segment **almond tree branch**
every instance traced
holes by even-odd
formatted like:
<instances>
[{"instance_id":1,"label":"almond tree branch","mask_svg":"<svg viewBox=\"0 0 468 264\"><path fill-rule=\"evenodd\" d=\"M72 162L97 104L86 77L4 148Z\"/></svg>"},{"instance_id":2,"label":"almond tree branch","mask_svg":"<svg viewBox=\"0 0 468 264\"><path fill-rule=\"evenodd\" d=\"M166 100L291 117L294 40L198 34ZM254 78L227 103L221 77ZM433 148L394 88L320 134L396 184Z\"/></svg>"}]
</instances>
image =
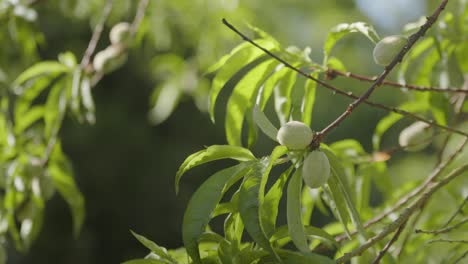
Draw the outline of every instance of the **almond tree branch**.
<instances>
[{"instance_id":1,"label":"almond tree branch","mask_svg":"<svg viewBox=\"0 0 468 264\"><path fill-rule=\"evenodd\" d=\"M389 249L393 243L394 244L397 241L401 233L404 229L406 225L407 221L401 225L395 233L391 240L389 241L379 253L377 257L373 260L372 264L378 264Z\"/></svg>"},{"instance_id":2,"label":"almond tree branch","mask_svg":"<svg viewBox=\"0 0 468 264\"><path fill-rule=\"evenodd\" d=\"M436 234L446 233L451 231L467 223L468 223L468 218L464 218L459 222L458 223L451 226L446 227L441 229L435 230L426 230L416 229L415 232L418 233L431 234L438 235Z\"/></svg>"},{"instance_id":3,"label":"almond tree branch","mask_svg":"<svg viewBox=\"0 0 468 264\"><path fill-rule=\"evenodd\" d=\"M225 19L222 19L222 22L230 29L240 36L243 40L248 42L262 51L269 56L275 59L286 66L288 68L307 78L332 91L337 94L356 100L360 98L359 97L350 92L347 92L339 89L334 86L327 83L294 66L257 43L248 37L231 24ZM468 133L457 129L442 125L438 124L432 120L426 119L415 114L398 108L392 107L387 106L383 104L373 102L367 99L362 102L370 106L399 114L415 120L421 121L432 126L436 127L449 132L458 134L468 138ZM323 140L323 136L317 134L314 140L313 144L317 145L319 143Z\"/></svg>"},{"instance_id":4,"label":"almond tree branch","mask_svg":"<svg viewBox=\"0 0 468 264\"><path fill-rule=\"evenodd\" d=\"M134 35L136 32L144 17L147 6L148 6L149 0L141 0L139 3L135 17L132 23L131 28L132 35Z\"/></svg>"},{"instance_id":5,"label":"almond tree branch","mask_svg":"<svg viewBox=\"0 0 468 264\"><path fill-rule=\"evenodd\" d=\"M468 197L467 195L462 203L454 213L448 220L444 225L444 227L447 227L460 212L462 212L463 208L466 204L468 201Z\"/></svg>"},{"instance_id":6,"label":"almond tree branch","mask_svg":"<svg viewBox=\"0 0 468 264\"><path fill-rule=\"evenodd\" d=\"M318 138L324 137L333 129L340 125L354 110L358 106L366 100L373 93L376 88L380 86L386 77L393 69L403 58L416 42L420 38L424 35L427 31L435 22L440 14L445 8L449 0L443 0L433 14L429 18L428 16L426 22L417 32L410 36L407 44L403 47L390 64L386 66L384 70L373 83L369 89L362 95L348 106L346 110L337 118L320 132Z\"/></svg>"},{"instance_id":7,"label":"almond tree branch","mask_svg":"<svg viewBox=\"0 0 468 264\"><path fill-rule=\"evenodd\" d=\"M90 41L82 59L80 65L83 70L89 63L90 63L91 57L94 52L101 35L104 28L104 25L112 9L113 1L114 0L107 0L104 7L102 15L99 21L95 27Z\"/></svg>"},{"instance_id":8,"label":"almond tree branch","mask_svg":"<svg viewBox=\"0 0 468 264\"><path fill-rule=\"evenodd\" d=\"M423 92L440 92L461 93L468 93L468 90L464 89L446 88L433 87L421 86L409 84L404 84L385 80L380 84L387 86L397 88L406 88L412 90ZM353 72L345 72L337 70L332 68L327 68L326 73L327 79L332 79L338 76L341 76L358 80L368 82L375 82L377 79L377 77L370 77L362 75L351 73Z\"/></svg>"}]
</instances>

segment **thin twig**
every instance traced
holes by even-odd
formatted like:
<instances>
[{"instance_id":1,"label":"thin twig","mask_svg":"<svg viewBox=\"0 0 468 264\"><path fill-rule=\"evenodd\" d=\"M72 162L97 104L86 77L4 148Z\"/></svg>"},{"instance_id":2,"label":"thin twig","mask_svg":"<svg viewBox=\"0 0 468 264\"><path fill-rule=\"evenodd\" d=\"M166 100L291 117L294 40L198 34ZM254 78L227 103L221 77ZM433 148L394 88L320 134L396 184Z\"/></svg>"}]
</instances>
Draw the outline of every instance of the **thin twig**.
<instances>
[{"instance_id":1,"label":"thin twig","mask_svg":"<svg viewBox=\"0 0 468 264\"><path fill-rule=\"evenodd\" d=\"M149 0L141 0L139 3L136 14L131 26L131 33L133 36L136 32L141 22L144 17L147 6L148 6Z\"/></svg>"},{"instance_id":2,"label":"thin twig","mask_svg":"<svg viewBox=\"0 0 468 264\"><path fill-rule=\"evenodd\" d=\"M468 244L468 240L449 239L433 239L435 240L431 240L426 243L432 244L430 243L459 243Z\"/></svg>"},{"instance_id":3,"label":"thin twig","mask_svg":"<svg viewBox=\"0 0 468 264\"><path fill-rule=\"evenodd\" d=\"M400 51L394 58L390 64L386 66L384 70L373 83L369 89L363 94L348 106L346 110L338 117L320 132L318 138L320 142L320 138L325 136L333 129L339 126L354 110L358 106L366 100L373 93L376 88L380 86L386 77L393 69L399 62L401 62L404 56L412 47L416 43L418 39L422 37L426 32L435 22L447 4L449 0L443 0L433 14L429 17L427 17L426 23L414 34L409 38L408 42Z\"/></svg>"},{"instance_id":4,"label":"thin twig","mask_svg":"<svg viewBox=\"0 0 468 264\"><path fill-rule=\"evenodd\" d=\"M464 89L447 88L433 87L422 86L409 84L405 84L384 80L381 84L389 87L400 88L406 88L412 90L423 92L440 92L461 93L468 93L468 90ZM349 72L345 72L337 70L332 68L328 68L326 72L326 76L331 79L337 76L341 76L367 82L375 82L377 79L377 77L370 77Z\"/></svg>"},{"instance_id":5,"label":"thin twig","mask_svg":"<svg viewBox=\"0 0 468 264\"><path fill-rule=\"evenodd\" d=\"M468 162L450 172L446 177L441 180L437 182L432 182L426 189L418 199L416 200L405 209L396 220L390 223L378 234L371 238L365 243L361 245L357 248L345 254L341 257L336 260L337 263L340 264L348 262L352 257L360 255L365 251L384 238L393 232L409 219L410 216L423 205L424 205L431 196L437 191L455 179L464 172L468 169Z\"/></svg>"},{"instance_id":6,"label":"thin twig","mask_svg":"<svg viewBox=\"0 0 468 264\"><path fill-rule=\"evenodd\" d=\"M458 263L462 260L467 256L468 256L468 250L466 251L458 258L453 262L453 264L457 264Z\"/></svg>"},{"instance_id":7,"label":"thin twig","mask_svg":"<svg viewBox=\"0 0 468 264\"><path fill-rule=\"evenodd\" d=\"M395 250L393 255L397 258L399 258L411 236L413 233L412 231L408 231L405 235L401 243L396 250ZM412 222L409 224L408 229L409 230L413 230L414 228L417 224L421 217L423 212L426 207L426 204L424 204L415 216Z\"/></svg>"},{"instance_id":8,"label":"thin twig","mask_svg":"<svg viewBox=\"0 0 468 264\"><path fill-rule=\"evenodd\" d=\"M451 226L446 227L441 229L435 230L426 230L416 229L415 232L418 233L431 234L438 235L436 234L446 233L451 231L467 223L468 223L468 218L464 218L459 222L458 223Z\"/></svg>"},{"instance_id":9,"label":"thin twig","mask_svg":"<svg viewBox=\"0 0 468 264\"><path fill-rule=\"evenodd\" d=\"M391 214L394 213L411 200L424 191L425 188L438 177L440 176L443 171L462 151L468 142L468 138L466 138L451 155L444 162L439 164L432 172L430 176L420 185L414 189L409 193L401 198L390 208L366 222L364 225L366 228L379 222ZM342 241L348 237L345 235L341 235L336 238L337 241ZM354 234L355 232L351 233Z\"/></svg>"},{"instance_id":10,"label":"thin twig","mask_svg":"<svg viewBox=\"0 0 468 264\"><path fill-rule=\"evenodd\" d=\"M397 241L401 233L404 229L408 221L405 221L397 230L392 238L384 247L379 253L372 263L373 264L378 264L384 256L391 246L393 244Z\"/></svg>"},{"instance_id":11,"label":"thin twig","mask_svg":"<svg viewBox=\"0 0 468 264\"><path fill-rule=\"evenodd\" d=\"M86 68L90 62L92 54L94 53L96 47L101 35L104 28L104 25L112 9L113 1L114 0L107 0L104 7L102 15L99 21L95 27L90 41L82 59L80 65L82 69Z\"/></svg>"},{"instance_id":12,"label":"thin twig","mask_svg":"<svg viewBox=\"0 0 468 264\"><path fill-rule=\"evenodd\" d=\"M447 227L455 218L461 211L462 213L463 208L466 204L468 201L468 197L467 195L462 203L457 209L454 213L448 220L444 225L444 227Z\"/></svg>"}]
</instances>

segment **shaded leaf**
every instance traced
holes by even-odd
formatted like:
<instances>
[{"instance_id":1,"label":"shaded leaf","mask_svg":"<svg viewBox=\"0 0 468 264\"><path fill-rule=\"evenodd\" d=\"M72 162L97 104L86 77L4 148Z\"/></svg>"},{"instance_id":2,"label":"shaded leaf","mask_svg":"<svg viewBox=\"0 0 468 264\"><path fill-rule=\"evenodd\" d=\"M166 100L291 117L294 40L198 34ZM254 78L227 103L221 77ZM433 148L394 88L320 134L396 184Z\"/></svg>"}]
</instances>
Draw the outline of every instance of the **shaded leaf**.
<instances>
[{"instance_id":1,"label":"shaded leaf","mask_svg":"<svg viewBox=\"0 0 468 264\"><path fill-rule=\"evenodd\" d=\"M253 111L253 117L255 122L259 127L262 132L273 140L277 142L276 138L278 131L278 130L270 121L267 117L262 111L258 105L255 105Z\"/></svg>"},{"instance_id":2,"label":"shaded leaf","mask_svg":"<svg viewBox=\"0 0 468 264\"><path fill-rule=\"evenodd\" d=\"M298 167L289 182L287 190L287 222L289 233L294 244L301 252L310 252L308 242L302 222L302 208L301 204L302 184L302 167Z\"/></svg>"}]
</instances>

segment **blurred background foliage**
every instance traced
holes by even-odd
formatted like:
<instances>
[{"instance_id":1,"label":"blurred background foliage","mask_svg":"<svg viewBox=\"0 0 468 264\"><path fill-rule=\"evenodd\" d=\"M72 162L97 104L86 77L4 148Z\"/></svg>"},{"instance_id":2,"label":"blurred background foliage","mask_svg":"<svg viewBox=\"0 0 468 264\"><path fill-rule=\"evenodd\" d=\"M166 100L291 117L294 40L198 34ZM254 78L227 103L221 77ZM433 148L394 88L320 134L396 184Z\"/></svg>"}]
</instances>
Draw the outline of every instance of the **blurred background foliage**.
<instances>
[{"instance_id":1,"label":"blurred background foliage","mask_svg":"<svg viewBox=\"0 0 468 264\"><path fill-rule=\"evenodd\" d=\"M181 246L181 221L186 202L202 179L188 177L181 186L180 194L176 196L173 187L175 171L186 156L208 145L226 143L222 121L212 125L206 112L210 75L203 74L208 67L241 41L238 37L221 24L221 18L225 17L239 25L247 22L265 30L285 45L312 46L311 58L321 62L322 54L321 47L329 29L340 23L364 21L374 25L380 36L398 34L404 24L416 20L433 8L437 1L414 0L410 1L360 0L325 1L313 0L276 1L256 0L151 0L137 35L137 42L131 48L128 61L122 68L104 77L93 91L96 108L96 125L81 124L73 115L66 117L60 134L63 150L71 161L77 183L86 200L86 214L82 231L77 239L73 238L71 216L65 202L56 194L46 205L43 229L27 254L17 254L13 245L8 244L9 263L116 263L143 255L147 251L129 234L131 229L169 248ZM39 60L55 60L60 52L71 51L80 60L105 4L104 0L0 0L0 81L2 90L28 67ZM382 70L372 62L372 43L358 35L342 39L333 51L345 64L348 70L373 76ZM363 106L329 137L327 143L344 138L356 138L368 151L372 148L371 136L376 124L386 113ZM419 177L426 172L422 168L435 161L429 151L403 157L395 155L390 162L392 182L397 186L405 180L398 176L408 173ZM348 100L318 88L313 129L320 129L345 109ZM104 31L105 37L112 25L122 21L132 21L138 1L115 0ZM385 89L373 95L376 100L395 106L405 96ZM355 81L336 79L334 83L358 94L367 86ZM397 134L404 124L398 124L385 135L384 145L395 145ZM259 157L274 143L261 139L254 150ZM216 168L206 167L196 168L196 175L210 175ZM108 46L107 36L98 43L98 51ZM218 162L219 169L226 164Z\"/></svg>"}]
</instances>

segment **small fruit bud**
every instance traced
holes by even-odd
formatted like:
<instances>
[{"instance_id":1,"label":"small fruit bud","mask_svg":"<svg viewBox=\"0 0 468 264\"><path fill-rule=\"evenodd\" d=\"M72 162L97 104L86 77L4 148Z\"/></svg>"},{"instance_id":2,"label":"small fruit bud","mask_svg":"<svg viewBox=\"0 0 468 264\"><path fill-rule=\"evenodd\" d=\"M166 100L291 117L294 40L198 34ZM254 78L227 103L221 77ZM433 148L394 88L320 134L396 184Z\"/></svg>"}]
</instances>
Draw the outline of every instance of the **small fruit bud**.
<instances>
[{"instance_id":1,"label":"small fruit bud","mask_svg":"<svg viewBox=\"0 0 468 264\"><path fill-rule=\"evenodd\" d=\"M389 65L402 48L406 45L408 40L406 37L399 35L395 35L393 36L389 36L384 38L377 43L373 51L373 56L376 63L380 65L385 66Z\"/></svg>"},{"instance_id":2,"label":"small fruit bud","mask_svg":"<svg viewBox=\"0 0 468 264\"><path fill-rule=\"evenodd\" d=\"M290 121L282 126L279 130L277 134L277 139L280 144L287 147L288 149L295 150L304 149L311 143L314 134L310 128L305 124L301 122L297 121Z\"/></svg>"},{"instance_id":3,"label":"small fruit bud","mask_svg":"<svg viewBox=\"0 0 468 264\"><path fill-rule=\"evenodd\" d=\"M96 54L93 61L93 66L96 72L108 73L114 71L125 63L127 59L127 55L126 51L124 47L120 45L112 45L101 51Z\"/></svg>"},{"instance_id":4,"label":"small fruit bud","mask_svg":"<svg viewBox=\"0 0 468 264\"><path fill-rule=\"evenodd\" d=\"M131 39L131 26L129 23L125 22L120 22L112 27L112 28L109 35L110 41L113 44L120 44L127 45L130 43Z\"/></svg>"},{"instance_id":5,"label":"small fruit bud","mask_svg":"<svg viewBox=\"0 0 468 264\"><path fill-rule=\"evenodd\" d=\"M316 150L308 154L303 163L302 171L302 175L305 183L311 188L318 188L324 185L328 180L330 176L330 164L327 156L323 152Z\"/></svg>"},{"instance_id":6,"label":"small fruit bud","mask_svg":"<svg viewBox=\"0 0 468 264\"><path fill-rule=\"evenodd\" d=\"M399 142L400 146L405 147L405 150L410 151L419 151L425 148L431 144L431 140L434 134L432 127L430 125L420 121L418 121L409 126L402 130L399 136Z\"/></svg>"}]
</instances>

